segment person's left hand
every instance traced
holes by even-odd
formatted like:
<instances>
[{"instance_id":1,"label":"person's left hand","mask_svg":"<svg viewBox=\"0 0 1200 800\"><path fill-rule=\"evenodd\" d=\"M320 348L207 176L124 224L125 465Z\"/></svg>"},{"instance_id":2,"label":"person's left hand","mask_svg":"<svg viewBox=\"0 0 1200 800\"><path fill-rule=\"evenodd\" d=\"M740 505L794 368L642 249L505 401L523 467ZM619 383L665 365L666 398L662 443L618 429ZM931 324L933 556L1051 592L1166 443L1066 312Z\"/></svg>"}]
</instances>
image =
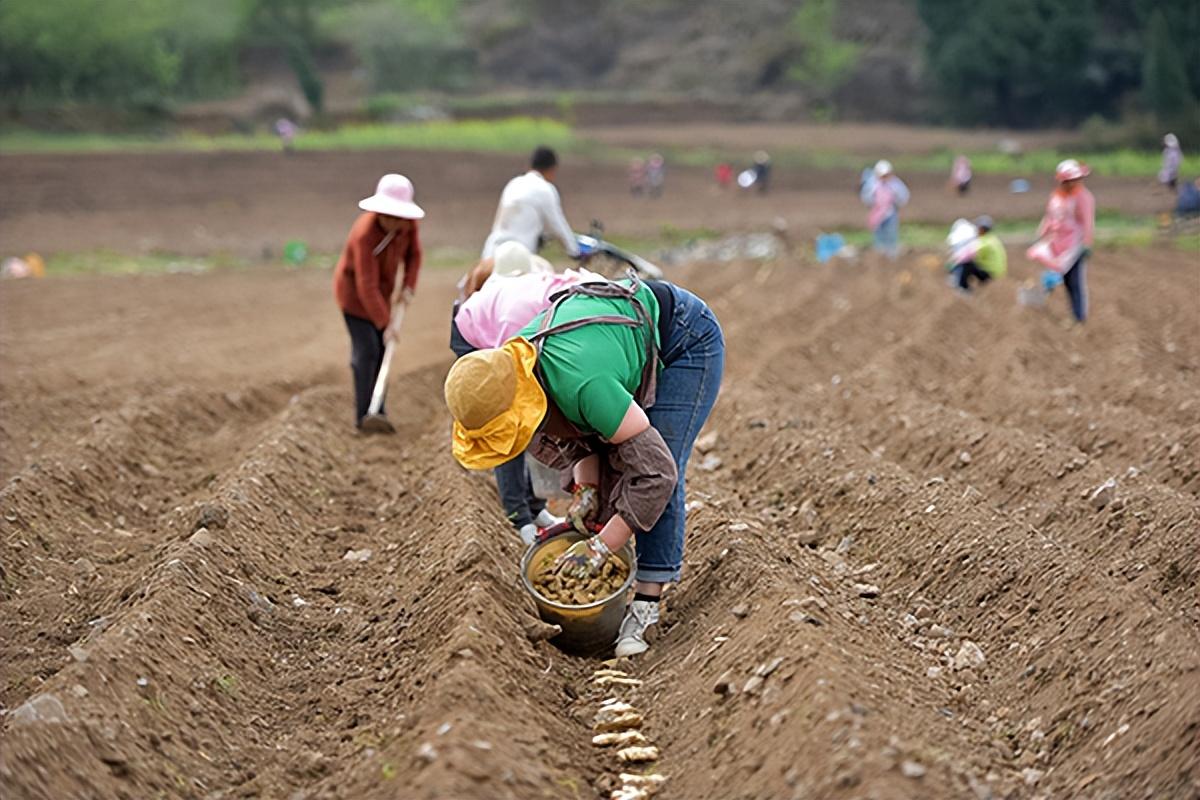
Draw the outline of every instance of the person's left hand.
<instances>
[{"instance_id":1,"label":"person's left hand","mask_svg":"<svg viewBox=\"0 0 1200 800\"><path fill-rule=\"evenodd\" d=\"M589 532L589 525L595 518L599 510L599 487L593 484L576 484L573 490L573 498L567 512L567 518L578 531L586 536Z\"/></svg>"},{"instance_id":2,"label":"person's left hand","mask_svg":"<svg viewBox=\"0 0 1200 800\"><path fill-rule=\"evenodd\" d=\"M559 556L555 563L555 571L574 578L588 578L597 574L611 554L611 552L600 536L596 535L588 539L581 540L573 544Z\"/></svg>"}]
</instances>

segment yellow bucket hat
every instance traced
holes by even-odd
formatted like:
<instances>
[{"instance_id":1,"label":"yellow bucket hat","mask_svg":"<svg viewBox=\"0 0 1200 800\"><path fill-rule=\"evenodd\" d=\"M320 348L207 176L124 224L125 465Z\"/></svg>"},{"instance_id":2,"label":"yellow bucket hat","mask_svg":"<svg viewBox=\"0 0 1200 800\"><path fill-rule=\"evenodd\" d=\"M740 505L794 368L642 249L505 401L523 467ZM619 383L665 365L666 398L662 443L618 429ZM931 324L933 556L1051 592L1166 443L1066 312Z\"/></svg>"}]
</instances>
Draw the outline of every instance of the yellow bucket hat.
<instances>
[{"instance_id":1,"label":"yellow bucket hat","mask_svg":"<svg viewBox=\"0 0 1200 800\"><path fill-rule=\"evenodd\" d=\"M527 339L518 337L497 348L476 351L460 358L449 371L444 387L446 403L453 417L452 452L457 461L466 468L478 470L492 468L510 460L525 450L547 411L547 399L533 372L538 352Z\"/></svg>"}]
</instances>

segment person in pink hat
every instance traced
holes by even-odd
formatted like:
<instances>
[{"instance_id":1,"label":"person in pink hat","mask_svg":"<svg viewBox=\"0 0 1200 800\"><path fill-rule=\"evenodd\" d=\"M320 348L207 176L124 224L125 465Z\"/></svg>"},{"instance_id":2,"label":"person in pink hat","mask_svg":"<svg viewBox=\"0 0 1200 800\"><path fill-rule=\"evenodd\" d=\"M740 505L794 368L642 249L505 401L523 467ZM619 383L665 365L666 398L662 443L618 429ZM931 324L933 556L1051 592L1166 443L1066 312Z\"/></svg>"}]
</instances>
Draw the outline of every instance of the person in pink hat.
<instances>
[{"instance_id":1,"label":"person in pink hat","mask_svg":"<svg viewBox=\"0 0 1200 800\"><path fill-rule=\"evenodd\" d=\"M414 202L414 187L407 177L389 173L381 178L373 195L360 201L359 206L363 211L354 222L334 273L334 295L343 315L351 340L351 361L355 399L355 423L358 428L367 413L376 378L381 367L385 344L398 333L393 324L393 310L398 304L410 302L415 292L422 258L417 221L424 217L425 211ZM402 281L396 285L401 261L404 265Z\"/></svg>"},{"instance_id":2,"label":"person in pink hat","mask_svg":"<svg viewBox=\"0 0 1200 800\"><path fill-rule=\"evenodd\" d=\"M1085 322L1088 311L1088 302L1086 282L1086 262L1094 242L1095 198L1082 182L1091 173L1088 167L1073 159L1067 159L1058 164L1055 175L1058 185L1051 195L1038 231L1039 241L1027 250L1027 257L1047 268L1043 278L1043 287L1050 291L1059 281L1066 287L1073 315L1078 323Z\"/></svg>"}]
</instances>

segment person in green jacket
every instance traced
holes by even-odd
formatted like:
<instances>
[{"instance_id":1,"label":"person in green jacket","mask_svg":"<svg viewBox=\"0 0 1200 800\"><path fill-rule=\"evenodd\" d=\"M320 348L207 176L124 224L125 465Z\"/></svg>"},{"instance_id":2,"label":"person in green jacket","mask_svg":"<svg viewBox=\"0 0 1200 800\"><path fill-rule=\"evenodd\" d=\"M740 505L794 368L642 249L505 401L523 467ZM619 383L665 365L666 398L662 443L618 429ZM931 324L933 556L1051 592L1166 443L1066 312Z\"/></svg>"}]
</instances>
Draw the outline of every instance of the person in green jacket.
<instances>
[{"instance_id":1,"label":"person in green jacket","mask_svg":"<svg viewBox=\"0 0 1200 800\"><path fill-rule=\"evenodd\" d=\"M684 563L686 510L684 478L692 448L716 401L724 369L725 339L715 315L699 297L672 283L631 279L616 281L587 281L558 292L552 305L500 347L475 351L457 360L446 377L445 396L452 417L452 453L468 469L492 468L526 451L542 463L571 473L573 501L566 515L584 537L560 555L556 569L576 578L597 574L609 557L636 539L636 578L634 593L613 648L617 657L635 656L649 649L647 631L659 622L663 587L680 579Z\"/></svg>"},{"instance_id":2,"label":"person in green jacket","mask_svg":"<svg viewBox=\"0 0 1200 800\"><path fill-rule=\"evenodd\" d=\"M963 292L971 292L971 280L975 279L980 285L1007 275L1007 256L1004 246L1000 240L992 231L994 223L990 216L982 215L973 222L978 233L972 253L969 258L957 264L953 271L956 288Z\"/></svg>"}]
</instances>

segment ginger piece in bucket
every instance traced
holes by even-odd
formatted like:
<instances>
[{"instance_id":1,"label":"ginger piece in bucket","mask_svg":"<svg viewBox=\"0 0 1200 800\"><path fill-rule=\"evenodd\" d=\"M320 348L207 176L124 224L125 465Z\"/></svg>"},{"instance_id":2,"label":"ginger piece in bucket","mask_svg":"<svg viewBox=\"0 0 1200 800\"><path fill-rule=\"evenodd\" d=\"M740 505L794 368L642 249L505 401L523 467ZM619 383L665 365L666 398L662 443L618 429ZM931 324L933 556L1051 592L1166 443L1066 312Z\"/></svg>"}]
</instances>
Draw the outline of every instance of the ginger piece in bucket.
<instances>
[{"instance_id":1,"label":"ginger piece in bucket","mask_svg":"<svg viewBox=\"0 0 1200 800\"><path fill-rule=\"evenodd\" d=\"M537 570L532 579L533 586L538 595L551 602L569 606L582 606L606 600L620 591L629 574L629 568L621 558L610 558L595 576L579 579L563 575L554 571L554 559L546 558L538 565Z\"/></svg>"}]
</instances>

